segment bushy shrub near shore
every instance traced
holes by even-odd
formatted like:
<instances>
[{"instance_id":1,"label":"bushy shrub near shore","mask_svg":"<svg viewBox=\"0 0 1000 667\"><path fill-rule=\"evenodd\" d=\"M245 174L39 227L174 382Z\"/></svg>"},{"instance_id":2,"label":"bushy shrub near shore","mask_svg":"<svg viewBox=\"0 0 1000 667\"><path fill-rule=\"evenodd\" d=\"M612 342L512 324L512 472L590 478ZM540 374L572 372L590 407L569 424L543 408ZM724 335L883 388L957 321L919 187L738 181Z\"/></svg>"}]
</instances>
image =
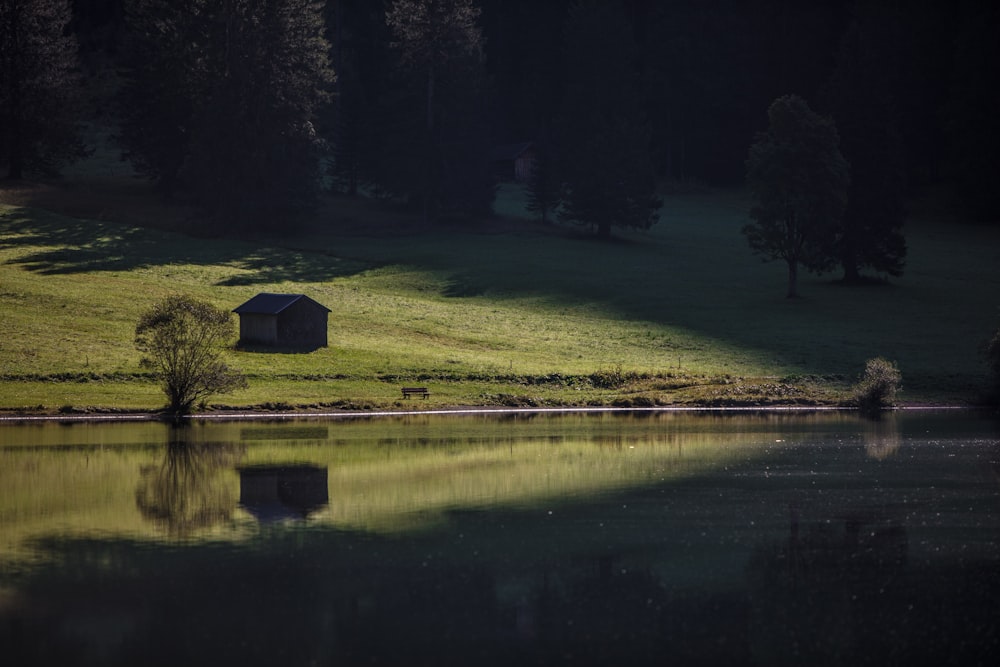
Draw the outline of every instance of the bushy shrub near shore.
<instances>
[{"instance_id":1,"label":"bushy shrub near shore","mask_svg":"<svg viewBox=\"0 0 1000 667\"><path fill-rule=\"evenodd\" d=\"M892 407L895 403L897 394L900 389L902 377L900 372L895 363L880 357L867 360L864 372L853 390L855 400L859 408L865 412L876 412L885 408Z\"/></svg>"}]
</instances>

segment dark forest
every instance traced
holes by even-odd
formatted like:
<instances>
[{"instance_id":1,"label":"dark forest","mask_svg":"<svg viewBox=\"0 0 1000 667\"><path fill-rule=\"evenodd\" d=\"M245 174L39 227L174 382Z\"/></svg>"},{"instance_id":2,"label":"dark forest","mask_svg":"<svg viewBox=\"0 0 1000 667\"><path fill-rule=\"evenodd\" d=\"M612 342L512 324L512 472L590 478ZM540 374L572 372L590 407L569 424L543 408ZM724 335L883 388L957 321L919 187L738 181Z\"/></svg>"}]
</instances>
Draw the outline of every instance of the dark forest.
<instances>
[{"instance_id":1,"label":"dark forest","mask_svg":"<svg viewBox=\"0 0 1000 667\"><path fill-rule=\"evenodd\" d=\"M905 2L894 0L624 0L612 3L539 0L283 0L271 2L192 0L73 0L63 32L46 38L63 61L55 66L66 79L54 94L74 103L54 103L15 86L11 40L5 41L1 161L11 177L53 173L85 147L68 150L68 128L83 121L110 127L125 157L168 193L187 192L222 220L244 218L251 211L266 218L306 209L323 190L401 199L431 217L477 217L489 211L492 194L491 150L530 141L540 155L533 190L543 215L568 181L582 193L588 178L606 180L581 146L605 143L624 153L599 162L626 165L633 210L598 211L639 229L651 223L656 185L691 182L727 186L743 184L749 147L768 122L767 107L780 96L794 94L837 124L843 151L855 174L868 171L910 194L945 187L969 218L996 220L998 69L999 9L985 0ZM588 224L588 202L581 203L563 217ZM3 0L6 23L24 1ZM883 152L867 150L873 137L892 140ZM26 3L59 14L60 0ZM17 114L43 122L13 122ZM409 18L424 16L423 29Z\"/></svg>"}]
</instances>

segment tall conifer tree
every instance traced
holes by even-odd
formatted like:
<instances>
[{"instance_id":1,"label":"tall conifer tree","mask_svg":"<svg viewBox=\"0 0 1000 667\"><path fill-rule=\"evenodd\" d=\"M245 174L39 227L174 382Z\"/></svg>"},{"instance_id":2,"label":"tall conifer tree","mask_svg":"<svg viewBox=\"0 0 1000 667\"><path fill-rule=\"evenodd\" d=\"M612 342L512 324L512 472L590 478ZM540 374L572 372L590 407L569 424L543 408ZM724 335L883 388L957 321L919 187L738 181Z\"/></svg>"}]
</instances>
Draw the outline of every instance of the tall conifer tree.
<instances>
[{"instance_id":1,"label":"tall conifer tree","mask_svg":"<svg viewBox=\"0 0 1000 667\"><path fill-rule=\"evenodd\" d=\"M66 32L71 16L69 0L0 0L0 162L6 162L8 179L21 179L26 172L53 173L61 163L86 155L79 122L80 78L76 38Z\"/></svg>"},{"instance_id":2,"label":"tall conifer tree","mask_svg":"<svg viewBox=\"0 0 1000 667\"><path fill-rule=\"evenodd\" d=\"M656 222L662 202L656 194L656 182L651 156L650 131L642 109L641 94L634 59L636 52L631 26L617 4L603 2L583 2L571 12L566 38L567 87L558 135L558 167L565 189L560 219L572 223L593 227L600 238L609 238L613 227L647 228Z\"/></svg>"},{"instance_id":3,"label":"tall conifer tree","mask_svg":"<svg viewBox=\"0 0 1000 667\"><path fill-rule=\"evenodd\" d=\"M879 31L879 17L873 16L854 22L842 40L837 66L825 93L841 140L841 151L850 164L851 178L847 205L834 250L843 271L843 282L855 283L861 280L861 272L866 269L895 276L902 275L906 253L906 244L901 230L905 219L905 174L901 139L894 122L893 103L889 91L891 72L885 31Z\"/></svg>"},{"instance_id":4,"label":"tall conifer tree","mask_svg":"<svg viewBox=\"0 0 1000 667\"><path fill-rule=\"evenodd\" d=\"M958 206L970 216L983 221L1000 221L1000 190L996 187L1000 172L997 156L1000 151L1000 132L996 129L1000 113L1000 44L1000 6L991 0L969 0L961 4L961 14L957 32L951 95L947 108L949 149L948 166L949 176L955 186Z\"/></svg>"},{"instance_id":5,"label":"tall conifer tree","mask_svg":"<svg viewBox=\"0 0 1000 667\"><path fill-rule=\"evenodd\" d=\"M405 189L419 200L426 218L478 215L489 211L494 193L488 162L490 136L486 111L488 93L483 66L483 39L478 23L480 9L473 0L395 0L385 14L399 61L395 88L387 94L386 101L394 107L388 115L388 122L395 125L386 135L396 134L395 150L403 153L398 165L411 167L389 189ZM419 100L419 105L399 104L403 100ZM409 88L412 83L420 89Z\"/></svg>"},{"instance_id":6,"label":"tall conifer tree","mask_svg":"<svg viewBox=\"0 0 1000 667\"><path fill-rule=\"evenodd\" d=\"M131 0L129 22L133 36L122 99L123 141L128 153L149 175L169 185L181 184L224 223L286 226L287 216L312 207L320 184L322 139L315 128L323 105L328 102L334 74L329 61L329 44L325 38L322 4L311 0Z\"/></svg>"}]
</instances>

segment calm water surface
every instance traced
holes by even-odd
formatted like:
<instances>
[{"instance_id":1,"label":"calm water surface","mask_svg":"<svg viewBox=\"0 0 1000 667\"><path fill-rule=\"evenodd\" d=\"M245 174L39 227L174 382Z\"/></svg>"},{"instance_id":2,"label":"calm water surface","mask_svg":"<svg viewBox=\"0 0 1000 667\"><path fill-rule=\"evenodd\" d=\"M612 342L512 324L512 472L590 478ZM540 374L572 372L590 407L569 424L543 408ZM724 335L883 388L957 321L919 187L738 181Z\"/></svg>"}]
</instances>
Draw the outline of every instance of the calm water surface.
<instances>
[{"instance_id":1,"label":"calm water surface","mask_svg":"<svg viewBox=\"0 0 1000 667\"><path fill-rule=\"evenodd\" d=\"M157 423L0 425L0 665L720 665L995 665L1000 654L1000 423L996 415L956 412L903 412L869 422L849 413L648 413L419 416L261 422L198 422L179 428Z\"/></svg>"}]
</instances>

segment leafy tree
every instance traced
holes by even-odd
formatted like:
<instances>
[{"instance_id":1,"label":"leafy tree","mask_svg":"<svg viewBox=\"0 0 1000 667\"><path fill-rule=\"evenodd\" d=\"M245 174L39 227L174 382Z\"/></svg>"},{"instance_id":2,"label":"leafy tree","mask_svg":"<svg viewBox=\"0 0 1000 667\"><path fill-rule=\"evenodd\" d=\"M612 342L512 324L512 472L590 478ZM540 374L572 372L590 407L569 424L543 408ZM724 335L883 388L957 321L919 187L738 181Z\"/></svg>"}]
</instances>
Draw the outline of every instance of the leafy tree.
<instances>
[{"instance_id":1,"label":"leafy tree","mask_svg":"<svg viewBox=\"0 0 1000 667\"><path fill-rule=\"evenodd\" d=\"M53 173L62 162L86 156L78 116L80 93L80 77L76 39L65 31L71 20L70 0L0 0L0 160L6 160L9 179L21 179L27 171Z\"/></svg>"},{"instance_id":2,"label":"leafy tree","mask_svg":"<svg viewBox=\"0 0 1000 667\"><path fill-rule=\"evenodd\" d=\"M902 275L906 253L906 243L901 230L905 216L905 170L900 136L895 126L891 99L888 92L891 70L887 65L892 60L886 52L886 30L880 24L888 19L877 16L869 16L852 24L842 41L837 67L826 91L841 140L841 150L851 166L851 178L846 209L834 252L844 272L844 283L855 283L861 281L861 270L868 269L894 276Z\"/></svg>"},{"instance_id":3,"label":"leafy tree","mask_svg":"<svg viewBox=\"0 0 1000 667\"><path fill-rule=\"evenodd\" d=\"M828 270L835 261L832 249L845 210L850 179L848 164L839 150L839 138L833 121L812 111L804 100L793 94L776 99L768 109L769 128L758 134L747 159L747 182L756 204L749 213L755 221L742 229L752 250L766 261L784 260L788 268L788 298L796 297L799 265L816 274Z\"/></svg>"},{"instance_id":4,"label":"leafy tree","mask_svg":"<svg viewBox=\"0 0 1000 667\"><path fill-rule=\"evenodd\" d=\"M647 229L657 221L662 201L658 198L650 150L650 130L644 117L634 59L636 53L631 27L621 9L612 3L590 2L579 5L572 11L567 28L566 47L567 85L558 139L559 170L565 190L560 220L594 227L599 238L610 238L612 227Z\"/></svg>"},{"instance_id":5,"label":"leafy tree","mask_svg":"<svg viewBox=\"0 0 1000 667\"><path fill-rule=\"evenodd\" d=\"M130 0L128 21L132 33L122 98L123 131L121 137L129 155L149 175L168 185L183 185L221 220L287 225L287 215L310 208L315 202L321 177L320 153L323 143L315 128L323 106L328 102L333 78L321 2L304 0Z\"/></svg>"},{"instance_id":6,"label":"leafy tree","mask_svg":"<svg viewBox=\"0 0 1000 667\"><path fill-rule=\"evenodd\" d=\"M162 383L172 413L188 413L196 403L213 394L228 393L248 386L245 377L238 371L229 367L221 359L221 346L231 339L235 334L231 313L187 296L174 295L156 304L141 316L135 330L135 345L143 354L141 365L152 369Z\"/></svg>"},{"instance_id":7,"label":"leafy tree","mask_svg":"<svg viewBox=\"0 0 1000 667\"><path fill-rule=\"evenodd\" d=\"M482 35L478 23L480 8L471 0L395 0L386 13L386 22L393 36L399 66L395 90L389 92L386 100L395 112L388 120L403 136L396 136L395 147L404 153L399 165L408 167L399 179L387 179L391 189L413 191L415 183L419 183L416 194L426 218L473 215L488 212L494 193L489 167L489 140L485 104L488 96L483 69ZM420 99L420 130L411 104L399 105L400 99ZM409 85L420 85L420 91L413 90Z\"/></svg>"}]
</instances>

